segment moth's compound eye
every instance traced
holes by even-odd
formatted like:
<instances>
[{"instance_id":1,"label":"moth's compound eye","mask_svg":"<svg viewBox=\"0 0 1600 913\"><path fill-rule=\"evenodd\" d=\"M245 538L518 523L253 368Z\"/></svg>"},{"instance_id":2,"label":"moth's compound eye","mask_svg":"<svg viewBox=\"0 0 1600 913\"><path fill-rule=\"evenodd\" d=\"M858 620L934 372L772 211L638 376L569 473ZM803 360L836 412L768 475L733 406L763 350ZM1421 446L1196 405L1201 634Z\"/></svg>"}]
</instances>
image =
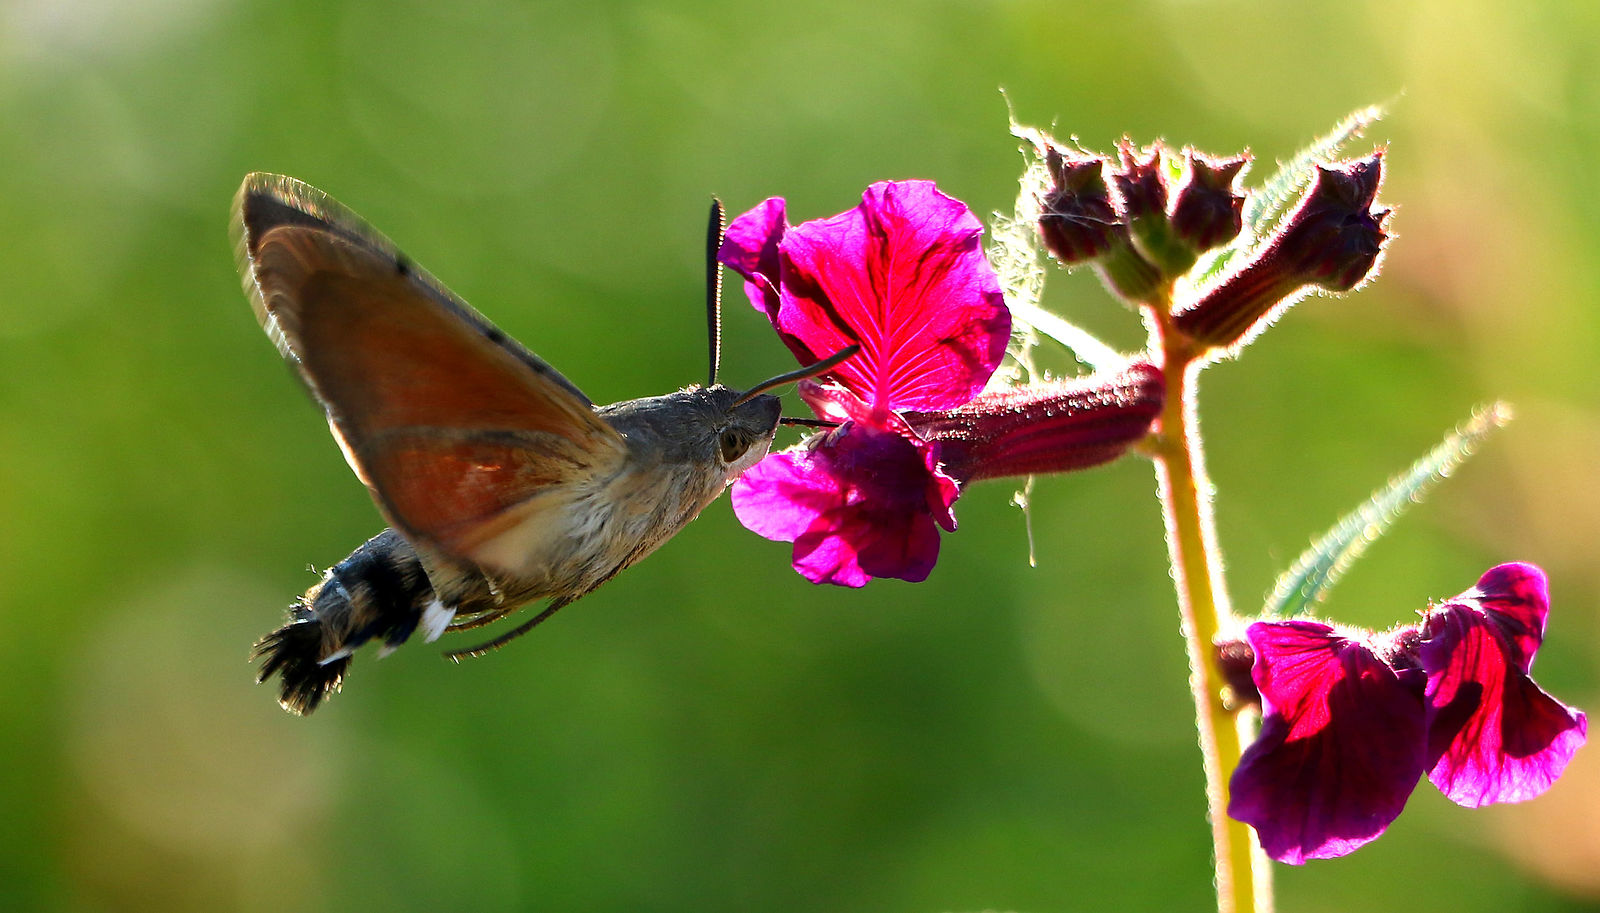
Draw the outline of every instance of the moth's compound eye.
<instances>
[{"instance_id":1,"label":"moth's compound eye","mask_svg":"<svg viewBox=\"0 0 1600 913\"><path fill-rule=\"evenodd\" d=\"M735 463L749 448L753 441L746 433L735 429L727 429L722 432L719 439L721 457L725 463Z\"/></svg>"}]
</instances>

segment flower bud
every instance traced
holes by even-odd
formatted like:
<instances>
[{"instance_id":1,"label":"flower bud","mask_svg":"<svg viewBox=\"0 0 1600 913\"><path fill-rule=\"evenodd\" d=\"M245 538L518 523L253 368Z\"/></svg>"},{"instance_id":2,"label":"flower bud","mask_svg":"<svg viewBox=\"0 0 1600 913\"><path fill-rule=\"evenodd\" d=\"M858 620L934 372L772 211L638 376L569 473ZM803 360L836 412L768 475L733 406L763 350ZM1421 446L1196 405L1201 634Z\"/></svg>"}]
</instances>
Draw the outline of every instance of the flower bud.
<instances>
[{"instance_id":1,"label":"flower bud","mask_svg":"<svg viewBox=\"0 0 1600 913\"><path fill-rule=\"evenodd\" d=\"M1195 262L1198 253L1175 236L1168 215L1169 188L1166 158L1168 150L1159 140L1141 152L1125 137L1118 146L1120 164L1112 173L1112 182L1117 194L1117 201L1135 248L1143 259L1167 277L1181 275Z\"/></svg>"},{"instance_id":2,"label":"flower bud","mask_svg":"<svg viewBox=\"0 0 1600 913\"><path fill-rule=\"evenodd\" d=\"M1382 151L1364 159L1318 167L1313 186L1253 259L1189 304L1176 309L1172 317L1178 330L1196 341L1214 347L1229 347L1251 338L1301 293L1314 287L1333 292L1348 292L1374 273L1387 237L1383 225L1390 211L1373 205L1382 176Z\"/></svg>"},{"instance_id":3,"label":"flower bud","mask_svg":"<svg viewBox=\"0 0 1600 913\"><path fill-rule=\"evenodd\" d=\"M1148 434L1151 424L1159 417L1165 397L1164 376L1156 366L1137 361L1116 374L1034 384L1003 391L982 394L964 406L945 412L909 413L904 416L919 436L938 444L941 469L961 484L980 479L1078 470L1111 461Z\"/></svg>"},{"instance_id":4,"label":"flower bud","mask_svg":"<svg viewBox=\"0 0 1600 913\"><path fill-rule=\"evenodd\" d=\"M1039 221L1039 230L1044 243L1063 265L1071 266L1098 257L1110 249L1121 229L1103 173L1105 159L1068 153L1051 143L1044 150L1045 163L1053 182L1052 188L1045 196Z\"/></svg>"},{"instance_id":5,"label":"flower bud","mask_svg":"<svg viewBox=\"0 0 1600 913\"><path fill-rule=\"evenodd\" d=\"M1038 230L1045 245L1065 267L1092 261L1105 286L1117 295L1135 304L1149 299L1163 279L1162 271L1145 259L1134 246L1118 200L1114 200L1105 175L1106 159L1065 149L1042 137L1034 139L1053 183L1041 202Z\"/></svg>"},{"instance_id":6,"label":"flower bud","mask_svg":"<svg viewBox=\"0 0 1600 913\"><path fill-rule=\"evenodd\" d=\"M1255 658L1253 649L1245 638L1218 640L1214 645L1214 653L1217 667L1226 690L1225 700L1228 707L1235 710L1250 706L1259 706L1261 698L1259 690L1251 677Z\"/></svg>"},{"instance_id":7,"label":"flower bud","mask_svg":"<svg viewBox=\"0 0 1600 913\"><path fill-rule=\"evenodd\" d=\"M1231 241L1242 230L1242 210L1245 196L1235 191L1237 181L1249 159L1248 154L1227 158L1214 158L1191 149L1186 151L1189 174L1177 193L1171 215L1172 228L1177 237L1197 253L1206 251Z\"/></svg>"},{"instance_id":8,"label":"flower bud","mask_svg":"<svg viewBox=\"0 0 1600 913\"><path fill-rule=\"evenodd\" d=\"M1125 137L1118 143L1119 163L1112 173L1112 182L1117 192L1122 215L1130 225L1148 220L1165 220L1168 195L1168 189L1163 156L1166 150L1160 140L1143 150L1143 158L1129 137Z\"/></svg>"}]
</instances>

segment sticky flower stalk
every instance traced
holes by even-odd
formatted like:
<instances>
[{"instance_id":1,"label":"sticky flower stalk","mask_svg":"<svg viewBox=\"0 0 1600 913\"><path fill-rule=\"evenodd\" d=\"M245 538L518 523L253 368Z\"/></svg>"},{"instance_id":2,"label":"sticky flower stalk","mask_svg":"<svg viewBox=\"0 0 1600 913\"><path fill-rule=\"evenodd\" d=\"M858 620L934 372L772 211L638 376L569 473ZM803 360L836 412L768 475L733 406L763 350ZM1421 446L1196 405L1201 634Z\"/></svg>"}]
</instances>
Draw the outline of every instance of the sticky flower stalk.
<instances>
[{"instance_id":1,"label":"sticky flower stalk","mask_svg":"<svg viewBox=\"0 0 1600 913\"><path fill-rule=\"evenodd\" d=\"M1196 383L1205 350L1171 324L1169 291L1145 303L1168 386L1159 432L1151 436L1146 447L1155 464L1171 565L1190 667L1190 681L1204 766L1209 819L1212 829L1219 913L1271 913L1270 867L1250 826L1228 817L1229 779L1240 760L1243 745L1250 737L1250 720L1235 714L1224 702L1226 680L1218 665L1215 646L1219 633L1233 626L1212 510L1212 486L1206 473L1196 406Z\"/></svg>"}]
</instances>

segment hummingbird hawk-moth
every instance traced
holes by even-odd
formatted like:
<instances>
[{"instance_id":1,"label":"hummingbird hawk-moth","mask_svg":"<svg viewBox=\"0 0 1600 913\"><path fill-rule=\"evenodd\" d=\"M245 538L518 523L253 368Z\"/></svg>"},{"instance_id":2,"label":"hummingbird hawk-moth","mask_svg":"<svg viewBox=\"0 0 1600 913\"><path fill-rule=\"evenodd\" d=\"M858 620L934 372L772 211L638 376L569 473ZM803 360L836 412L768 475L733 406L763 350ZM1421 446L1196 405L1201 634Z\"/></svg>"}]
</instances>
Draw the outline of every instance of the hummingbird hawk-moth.
<instances>
[{"instance_id":1,"label":"hummingbird hawk-moth","mask_svg":"<svg viewBox=\"0 0 1600 913\"><path fill-rule=\"evenodd\" d=\"M598 407L555 369L487 321L333 198L293 178L256 172L246 177L234 203L233 226L244 287L261 325L322 406L338 446L390 526L326 571L289 609L287 622L254 645L260 681L279 675L281 706L305 715L340 687L355 648L376 639L387 654L420 628L426 640L497 621L532 600L551 600L540 613L493 640L445 654L455 660L492 651L599 586L673 536L770 448L781 416L774 386L824 373L854 353L854 348L741 392L718 384L720 205L714 205L708 240L708 322L711 340L711 375L707 385Z\"/></svg>"}]
</instances>

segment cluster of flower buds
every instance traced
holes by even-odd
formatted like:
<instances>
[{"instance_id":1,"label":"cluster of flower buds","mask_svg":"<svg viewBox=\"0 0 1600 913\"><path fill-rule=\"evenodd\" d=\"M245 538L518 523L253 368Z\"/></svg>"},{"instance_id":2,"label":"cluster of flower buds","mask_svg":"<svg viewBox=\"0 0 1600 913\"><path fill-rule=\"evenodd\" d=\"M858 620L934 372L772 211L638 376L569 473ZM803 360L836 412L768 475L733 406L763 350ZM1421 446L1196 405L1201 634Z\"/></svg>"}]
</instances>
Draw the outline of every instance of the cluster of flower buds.
<instances>
[{"instance_id":1,"label":"cluster of flower buds","mask_svg":"<svg viewBox=\"0 0 1600 913\"><path fill-rule=\"evenodd\" d=\"M1192 299L1172 302L1172 325L1200 350L1233 348L1250 338L1298 298L1315 289L1338 293L1353 290L1375 272L1387 236L1383 227L1389 212L1374 204L1382 176L1382 151L1363 159L1321 165L1299 204L1266 238L1241 237L1246 196L1237 185L1250 156L1214 157L1186 148L1180 155L1159 141L1142 149L1124 138L1114 159L1065 148L1043 136L1035 138L1052 184L1040 202L1039 231L1044 244L1064 266L1091 263L1109 289L1129 302L1144 304L1195 268L1202 254L1239 240L1241 264L1200 287Z\"/></svg>"},{"instance_id":2,"label":"cluster of flower buds","mask_svg":"<svg viewBox=\"0 0 1600 913\"><path fill-rule=\"evenodd\" d=\"M1219 159L1187 148L1179 155L1159 141L1141 150L1125 138L1119 147L1117 160L1067 149L1042 136L1042 156L1053 184L1041 202L1039 229L1045 245L1064 266L1092 263L1110 290L1132 302L1147 302L1153 292L1190 270L1202 253L1230 242L1241 231L1244 197L1236 185L1249 160L1247 155Z\"/></svg>"}]
</instances>

